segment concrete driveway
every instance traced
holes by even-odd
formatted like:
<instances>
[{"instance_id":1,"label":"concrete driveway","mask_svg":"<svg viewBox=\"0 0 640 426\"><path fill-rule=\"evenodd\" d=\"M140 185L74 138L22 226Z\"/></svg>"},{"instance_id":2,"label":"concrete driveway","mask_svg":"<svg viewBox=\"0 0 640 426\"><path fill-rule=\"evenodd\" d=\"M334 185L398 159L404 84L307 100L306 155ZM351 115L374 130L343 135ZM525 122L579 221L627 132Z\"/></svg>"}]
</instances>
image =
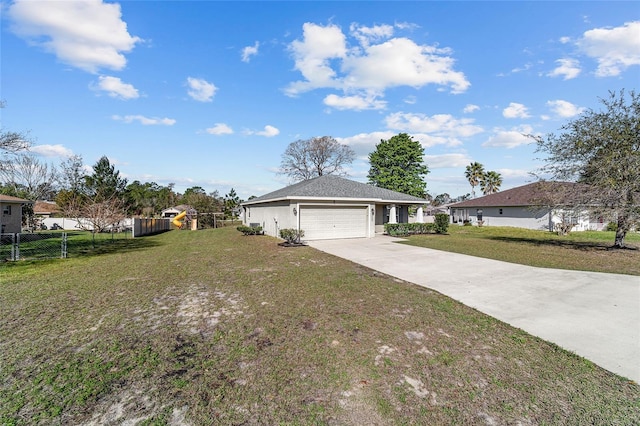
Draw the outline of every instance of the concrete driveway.
<instances>
[{"instance_id":1,"label":"concrete driveway","mask_svg":"<svg viewBox=\"0 0 640 426\"><path fill-rule=\"evenodd\" d=\"M376 238L310 241L309 245L315 248L409 282L432 289L527 332L551 342L590 360L608 370L640 383L640 277L623 275L538 268L400 244L403 239L377 235Z\"/></svg>"}]
</instances>

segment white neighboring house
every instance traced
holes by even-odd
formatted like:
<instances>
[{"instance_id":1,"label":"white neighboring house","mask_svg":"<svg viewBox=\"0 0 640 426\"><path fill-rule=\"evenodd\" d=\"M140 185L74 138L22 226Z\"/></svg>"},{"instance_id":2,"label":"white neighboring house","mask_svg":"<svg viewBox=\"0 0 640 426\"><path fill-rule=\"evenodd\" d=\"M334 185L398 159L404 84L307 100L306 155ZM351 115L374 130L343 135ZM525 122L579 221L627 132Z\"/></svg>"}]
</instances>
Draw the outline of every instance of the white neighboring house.
<instances>
[{"instance_id":1,"label":"white neighboring house","mask_svg":"<svg viewBox=\"0 0 640 426\"><path fill-rule=\"evenodd\" d=\"M22 229L22 206L28 204L33 204L32 201L27 200L16 197L0 194L0 233L20 233Z\"/></svg>"},{"instance_id":2,"label":"white neighboring house","mask_svg":"<svg viewBox=\"0 0 640 426\"><path fill-rule=\"evenodd\" d=\"M261 226L267 235L279 236L279 230L290 228L304 231L304 240L336 239L345 238L370 238L383 231L385 223L407 223L409 218L409 206L417 206L417 217L420 222L423 217L423 207L428 200L331 175L326 175L303 181L242 203L244 224L250 226Z\"/></svg>"},{"instance_id":3,"label":"white neighboring house","mask_svg":"<svg viewBox=\"0 0 640 426\"><path fill-rule=\"evenodd\" d=\"M553 190L551 188L576 184L565 182L535 182L526 185L450 205L449 209L452 223L463 224L466 220L476 225L481 221L484 226L508 226L539 230L555 231L557 224L564 222L575 224L571 231L602 230L606 225L606 221L602 218L592 218L587 211L580 213L571 211L540 206L540 200L546 196L545 191Z\"/></svg>"}]
</instances>

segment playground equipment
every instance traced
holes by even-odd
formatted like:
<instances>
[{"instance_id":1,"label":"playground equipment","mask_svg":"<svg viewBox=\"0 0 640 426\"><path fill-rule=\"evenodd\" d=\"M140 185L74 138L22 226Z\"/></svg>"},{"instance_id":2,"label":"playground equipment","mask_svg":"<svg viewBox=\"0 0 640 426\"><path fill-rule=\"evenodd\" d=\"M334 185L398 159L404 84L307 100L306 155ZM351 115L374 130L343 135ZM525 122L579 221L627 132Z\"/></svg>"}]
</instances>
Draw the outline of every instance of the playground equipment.
<instances>
[{"instance_id":1,"label":"playground equipment","mask_svg":"<svg viewBox=\"0 0 640 426\"><path fill-rule=\"evenodd\" d=\"M172 223L180 229L188 229L187 225L190 224L190 230L197 230L197 212L193 209L188 209L180 213L173 219Z\"/></svg>"}]
</instances>

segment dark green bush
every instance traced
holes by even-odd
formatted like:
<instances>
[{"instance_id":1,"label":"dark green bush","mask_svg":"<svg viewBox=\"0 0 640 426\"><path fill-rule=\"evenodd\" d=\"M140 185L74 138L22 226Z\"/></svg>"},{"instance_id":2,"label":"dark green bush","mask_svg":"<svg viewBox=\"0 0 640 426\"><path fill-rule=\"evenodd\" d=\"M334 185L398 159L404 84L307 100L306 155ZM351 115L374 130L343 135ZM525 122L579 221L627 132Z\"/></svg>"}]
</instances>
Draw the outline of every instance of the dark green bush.
<instances>
[{"instance_id":1,"label":"dark green bush","mask_svg":"<svg viewBox=\"0 0 640 426\"><path fill-rule=\"evenodd\" d=\"M280 229L280 237L288 243L295 244L299 244L302 237L304 237L304 231L291 228L287 229Z\"/></svg>"},{"instance_id":2,"label":"dark green bush","mask_svg":"<svg viewBox=\"0 0 640 426\"><path fill-rule=\"evenodd\" d=\"M245 235L258 235L263 234L263 230L261 226L253 227L241 225L236 228L237 230L241 232Z\"/></svg>"},{"instance_id":3,"label":"dark green bush","mask_svg":"<svg viewBox=\"0 0 640 426\"><path fill-rule=\"evenodd\" d=\"M391 236L406 236L416 234L425 234L432 233L436 232L435 223L396 223L394 224L388 223L384 225L386 233Z\"/></svg>"},{"instance_id":4,"label":"dark green bush","mask_svg":"<svg viewBox=\"0 0 640 426\"><path fill-rule=\"evenodd\" d=\"M617 231L617 229L618 227L616 222L609 222L606 226L605 230L608 231Z\"/></svg>"},{"instance_id":5,"label":"dark green bush","mask_svg":"<svg viewBox=\"0 0 640 426\"><path fill-rule=\"evenodd\" d=\"M445 213L440 213L435 215L435 232L439 234L443 234L447 233L449 224L449 215Z\"/></svg>"}]
</instances>

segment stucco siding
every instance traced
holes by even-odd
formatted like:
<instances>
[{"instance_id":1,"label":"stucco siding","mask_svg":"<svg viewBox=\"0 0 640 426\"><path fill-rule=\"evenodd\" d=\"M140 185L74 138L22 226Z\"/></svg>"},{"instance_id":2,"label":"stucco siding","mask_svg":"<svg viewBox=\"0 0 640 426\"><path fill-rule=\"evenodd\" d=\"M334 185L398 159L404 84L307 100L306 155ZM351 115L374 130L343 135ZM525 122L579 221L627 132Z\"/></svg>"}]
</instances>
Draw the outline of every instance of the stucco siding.
<instances>
[{"instance_id":1,"label":"stucco siding","mask_svg":"<svg viewBox=\"0 0 640 426\"><path fill-rule=\"evenodd\" d=\"M20 233L22 226L22 207L20 203L0 202L0 222L1 232L6 233ZM6 211L9 214L5 214Z\"/></svg>"},{"instance_id":2,"label":"stucco siding","mask_svg":"<svg viewBox=\"0 0 640 426\"><path fill-rule=\"evenodd\" d=\"M279 230L289 228L297 228L297 222L292 212L293 207L289 201L282 201L278 202L247 206L245 211L244 224L246 225L257 224L262 227L266 235L279 237Z\"/></svg>"}]
</instances>

